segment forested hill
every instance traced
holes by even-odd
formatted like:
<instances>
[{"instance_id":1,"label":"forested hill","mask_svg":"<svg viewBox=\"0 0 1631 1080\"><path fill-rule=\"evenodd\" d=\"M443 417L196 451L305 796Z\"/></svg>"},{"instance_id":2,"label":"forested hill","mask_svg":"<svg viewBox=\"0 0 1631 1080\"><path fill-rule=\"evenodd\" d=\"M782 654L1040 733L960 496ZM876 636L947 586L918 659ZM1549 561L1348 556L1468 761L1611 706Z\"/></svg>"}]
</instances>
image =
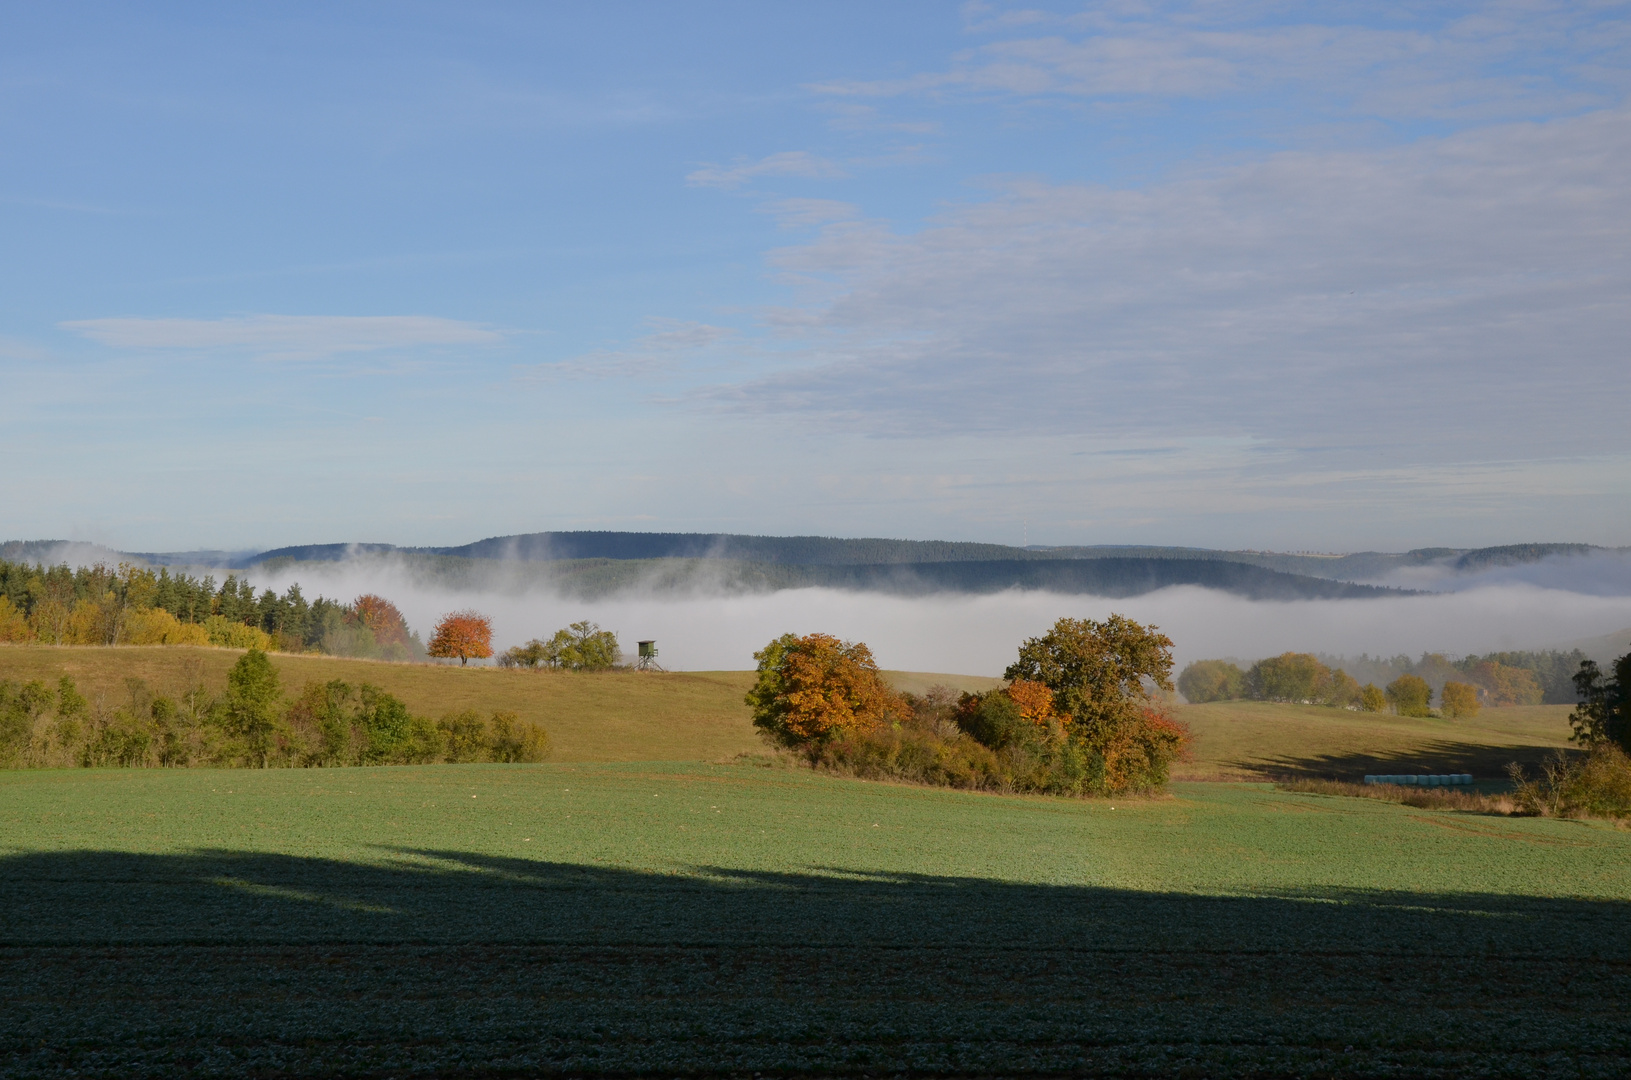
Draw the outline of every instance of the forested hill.
<instances>
[{"instance_id":1,"label":"forested hill","mask_svg":"<svg viewBox=\"0 0 1631 1080\"><path fill-rule=\"evenodd\" d=\"M274 549L252 557L253 564L286 557L298 561L327 561L386 551L477 559L533 562L590 559L640 560L668 558L711 559L790 565L847 565L896 564L1049 557L1047 552L983 543L804 536L783 537L727 534L583 531L538 533L490 538L455 547L397 548L382 544L326 544Z\"/></svg>"},{"instance_id":2,"label":"forested hill","mask_svg":"<svg viewBox=\"0 0 1631 1080\"><path fill-rule=\"evenodd\" d=\"M749 594L818 587L907 596L937 593L992 593L1014 588L1119 598L1139 595L1169 586L1194 585L1261 600L1353 598L1407 595L1401 591L1302 576L1229 561L1114 557L1098 559L1011 559L845 565L801 565L714 558L574 559L504 562L455 556L400 554L401 567L422 584L455 590L543 588L586 600L633 592L649 594Z\"/></svg>"},{"instance_id":3,"label":"forested hill","mask_svg":"<svg viewBox=\"0 0 1631 1080\"><path fill-rule=\"evenodd\" d=\"M912 595L939 592L988 593L1014 588L1118 598L1134 596L1173 586L1196 586L1224 591L1256 600L1285 600L1395 596L1407 594L1396 590L1289 574L1244 563L1207 559L1106 557L1086 559L992 560L802 568L814 584L870 591Z\"/></svg>"},{"instance_id":4,"label":"forested hill","mask_svg":"<svg viewBox=\"0 0 1631 1080\"><path fill-rule=\"evenodd\" d=\"M986 543L807 536L761 536L736 534L575 531L522 534L491 538L453 547L399 548L386 544L327 544L282 548L242 557L231 565L243 568L272 560L329 561L373 553L394 552L484 560L521 561L703 559L790 566L874 566L965 562L1037 561L1117 559L1207 561L1244 563L1290 574L1341 581L1375 580L1401 568L1439 564L1464 572L1488 567L1606 550L1578 544L1529 544L1480 549L1426 548L1400 553L1367 552L1333 555L1130 545L1106 546L1020 547Z\"/></svg>"},{"instance_id":5,"label":"forested hill","mask_svg":"<svg viewBox=\"0 0 1631 1080\"><path fill-rule=\"evenodd\" d=\"M1478 549L1429 548L1400 553L1369 552L1335 555L1145 546L1017 547L985 543L835 537L599 531L563 531L502 536L449 547L400 547L386 543L341 543L292 546L259 552L122 553L93 545L40 541L0 543L0 559L85 565L133 560L150 565L231 571L353 558L390 557L409 560L420 574L440 579L480 576L482 568L504 563L525 577L577 582L584 588L607 590L653 581L698 583L705 577L746 588L769 589L828 583L842 587L899 589L928 587L983 591L989 588L1030 587L1082 591L1128 587L1114 583L1135 581L1209 585L1253 594L1328 595L1312 584L1299 586L1230 568L1245 566L1306 580L1345 583L1383 580L1391 573L1409 567L1439 567L1453 576L1550 558L1577 557L1616 550L1577 544L1528 544Z\"/></svg>"}]
</instances>

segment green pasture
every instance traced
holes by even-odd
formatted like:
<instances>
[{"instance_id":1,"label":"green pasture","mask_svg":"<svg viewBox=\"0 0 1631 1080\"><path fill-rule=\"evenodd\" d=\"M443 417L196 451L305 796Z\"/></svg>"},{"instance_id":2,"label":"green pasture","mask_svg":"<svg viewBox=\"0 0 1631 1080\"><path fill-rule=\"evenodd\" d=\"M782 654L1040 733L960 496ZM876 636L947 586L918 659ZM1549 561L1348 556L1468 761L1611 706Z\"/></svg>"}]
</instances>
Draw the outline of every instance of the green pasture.
<instances>
[{"instance_id":1,"label":"green pasture","mask_svg":"<svg viewBox=\"0 0 1631 1080\"><path fill-rule=\"evenodd\" d=\"M1489 817L1279 791L1252 784L1176 783L1170 798L1113 802L1004 797L844 780L764 766L653 762L269 771L93 770L0 772L0 1076L837 1074L1622 1076L1631 1037L1631 832L1595 823Z\"/></svg>"}]
</instances>

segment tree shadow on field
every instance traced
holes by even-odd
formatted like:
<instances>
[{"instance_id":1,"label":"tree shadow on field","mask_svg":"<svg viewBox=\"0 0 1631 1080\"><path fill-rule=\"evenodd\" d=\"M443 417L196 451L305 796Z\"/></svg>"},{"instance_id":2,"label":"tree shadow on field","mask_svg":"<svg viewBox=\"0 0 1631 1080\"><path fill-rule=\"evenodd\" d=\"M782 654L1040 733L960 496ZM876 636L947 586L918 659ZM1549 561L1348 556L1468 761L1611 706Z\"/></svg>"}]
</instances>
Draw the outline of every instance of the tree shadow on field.
<instances>
[{"instance_id":1,"label":"tree shadow on field","mask_svg":"<svg viewBox=\"0 0 1631 1080\"><path fill-rule=\"evenodd\" d=\"M700 866L672 875L450 851L388 850L377 864L226 851L167 856L85 851L0 857L0 1075L534 1075L974 1073L1277 1075L1618 1074L1631 1047L1631 903L1484 895L1341 891L1228 898L817 868L796 874Z\"/></svg>"},{"instance_id":2,"label":"tree shadow on field","mask_svg":"<svg viewBox=\"0 0 1631 1080\"><path fill-rule=\"evenodd\" d=\"M1470 773L1478 780L1506 780L1508 763L1517 762L1530 774L1559 752L1558 748L1528 745L1487 746L1442 739L1418 745L1400 752L1297 755L1288 755L1227 762L1228 766L1267 780L1290 778L1329 779L1357 782L1369 774ZM1570 756L1580 755L1581 751L1569 749L1561 751Z\"/></svg>"}]
</instances>

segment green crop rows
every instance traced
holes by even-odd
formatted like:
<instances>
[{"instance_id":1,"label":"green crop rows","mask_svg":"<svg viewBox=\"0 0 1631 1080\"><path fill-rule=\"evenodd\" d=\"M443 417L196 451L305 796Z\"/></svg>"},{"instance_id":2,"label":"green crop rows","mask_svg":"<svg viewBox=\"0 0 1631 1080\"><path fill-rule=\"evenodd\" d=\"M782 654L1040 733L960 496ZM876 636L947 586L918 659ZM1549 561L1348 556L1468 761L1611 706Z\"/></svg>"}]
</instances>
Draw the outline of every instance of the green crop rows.
<instances>
[{"instance_id":1,"label":"green crop rows","mask_svg":"<svg viewBox=\"0 0 1631 1080\"><path fill-rule=\"evenodd\" d=\"M1598 824L1485 817L1223 784L1175 784L1173 799L1121 803L1009 798L854 782L758 766L646 765L445 766L309 771L91 771L0 773L0 1076L835 1073L1076 1073L1172 1075L1622 1075L1631 1043L1631 833Z\"/></svg>"}]
</instances>

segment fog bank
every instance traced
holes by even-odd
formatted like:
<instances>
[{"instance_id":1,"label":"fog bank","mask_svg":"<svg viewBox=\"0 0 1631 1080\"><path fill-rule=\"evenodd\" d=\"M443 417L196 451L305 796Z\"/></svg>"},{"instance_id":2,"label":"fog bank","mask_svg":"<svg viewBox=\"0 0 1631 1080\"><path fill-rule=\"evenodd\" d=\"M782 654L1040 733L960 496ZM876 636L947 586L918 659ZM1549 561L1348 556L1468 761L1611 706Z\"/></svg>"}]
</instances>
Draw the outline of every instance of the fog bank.
<instances>
[{"instance_id":1,"label":"fog bank","mask_svg":"<svg viewBox=\"0 0 1631 1080\"><path fill-rule=\"evenodd\" d=\"M1418 590L1457 592L1507 585L1527 585L1539 588L1606 597L1631 597L1631 550L1609 549L1574 555L1553 556L1531 562L1486 567L1474 570L1456 570L1454 558L1422 566L1400 568L1369 583Z\"/></svg>"},{"instance_id":2,"label":"fog bank","mask_svg":"<svg viewBox=\"0 0 1631 1080\"><path fill-rule=\"evenodd\" d=\"M309 599L319 594L348 601L365 592L380 593L401 607L411 627L426 638L441 614L469 606L492 617L498 649L549 634L573 621L587 618L616 633L628 654L638 639L656 639L662 664L672 670L750 669L753 651L781 633L822 631L868 643L885 668L985 675L1000 675L1023 638L1040 634L1059 616L1103 618L1114 612L1157 624L1174 639L1178 662L1225 656L1252 659L1289 650L1347 654L1394 655L1438 651L1460 654L1547 647L1631 628L1631 597L1587 595L1525 584L1497 584L1453 593L1380 599L1259 602L1196 587L1169 588L1134 598L1113 599L1017 590L988 595L944 594L913 598L825 589L800 589L749 595L637 592L590 600L563 597L546 588L516 586L497 568L486 588L454 589L423 583L399 560L357 560L318 567L306 565L276 573L251 572L254 583L281 591L297 581Z\"/></svg>"}]
</instances>

